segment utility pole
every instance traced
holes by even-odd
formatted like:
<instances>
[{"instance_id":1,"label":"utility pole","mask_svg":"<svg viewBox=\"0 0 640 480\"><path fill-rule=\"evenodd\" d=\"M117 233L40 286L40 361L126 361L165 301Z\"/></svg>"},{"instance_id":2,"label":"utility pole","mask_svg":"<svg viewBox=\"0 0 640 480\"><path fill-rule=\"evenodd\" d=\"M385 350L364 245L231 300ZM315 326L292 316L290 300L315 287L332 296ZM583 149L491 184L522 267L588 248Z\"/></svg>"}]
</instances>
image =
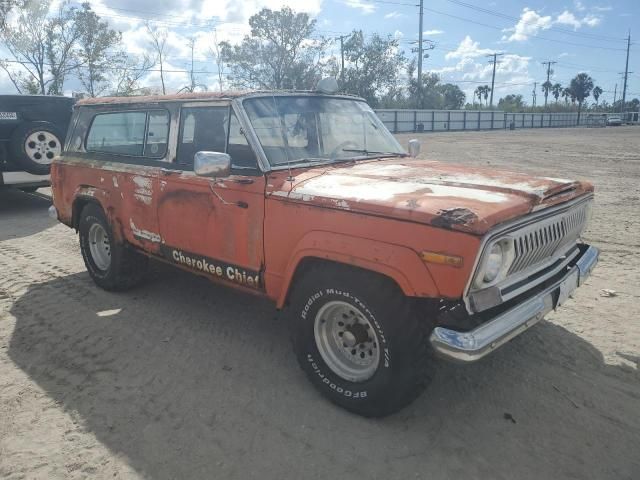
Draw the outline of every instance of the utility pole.
<instances>
[{"instance_id":1,"label":"utility pole","mask_svg":"<svg viewBox=\"0 0 640 480\"><path fill-rule=\"evenodd\" d=\"M535 109L536 105L536 95L537 82L534 82L534 86L532 94L533 100L533 105L532 105Z\"/></svg>"},{"instance_id":2,"label":"utility pole","mask_svg":"<svg viewBox=\"0 0 640 480\"><path fill-rule=\"evenodd\" d=\"M500 56L504 55L504 53L495 53L486 55L488 57L493 57L493 59L488 62L493 65L492 81L491 85L490 100L490 107L493 108L494 87L495 83L496 66L499 62L497 61L497 57Z\"/></svg>"},{"instance_id":3,"label":"utility pole","mask_svg":"<svg viewBox=\"0 0 640 480\"><path fill-rule=\"evenodd\" d=\"M418 88L421 93L422 87L422 71L423 49L423 1L425 0L420 0L419 9L419 24L418 47Z\"/></svg>"},{"instance_id":4,"label":"utility pole","mask_svg":"<svg viewBox=\"0 0 640 480\"><path fill-rule=\"evenodd\" d=\"M548 87L550 82L551 68L552 65L558 63L555 61L548 61L546 62L542 62L543 65L547 65L547 79L546 83ZM544 88L545 104L545 111L547 107L549 89L548 88Z\"/></svg>"},{"instance_id":5,"label":"utility pole","mask_svg":"<svg viewBox=\"0 0 640 480\"><path fill-rule=\"evenodd\" d=\"M615 84L614 93L614 98L612 107L615 108L615 105L617 97L617 83Z\"/></svg>"},{"instance_id":6,"label":"utility pole","mask_svg":"<svg viewBox=\"0 0 640 480\"><path fill-rule=\"evenodd\" d=\"M624 82L622 98L621 112L623 112L625 107L626 102L627 82L628 80L629 56L631 41L630 30L629 32L627 42L626 62L624 78Z\"/></svg>"}]
</instances>

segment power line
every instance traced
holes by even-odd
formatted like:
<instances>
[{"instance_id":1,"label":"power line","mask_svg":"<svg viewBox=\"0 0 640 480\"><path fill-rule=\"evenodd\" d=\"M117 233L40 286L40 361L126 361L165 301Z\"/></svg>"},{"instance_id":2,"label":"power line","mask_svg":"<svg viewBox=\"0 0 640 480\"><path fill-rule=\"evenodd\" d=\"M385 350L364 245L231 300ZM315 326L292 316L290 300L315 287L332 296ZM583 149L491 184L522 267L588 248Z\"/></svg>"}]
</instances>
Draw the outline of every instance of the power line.
<instances>
[{"instance_id":1,"label":"power line","mask_svg":"<svg viewBox=\"0 0 640 480\"><path fill-rule=\"evenodd\" d=\"M528 37L556 43L560 43L575 46L593 49L600 49L612 51L623 51L626 49L620 48L606 47L604 46L583 44L561 40L553 39L534 34L529 34ZM457 19L462 21L497 30L501 31L505 28L476 21L470 19L447 13L437 10L425 7L424 10L441 15Z\"/></svg>"},{"instance_id":2,"label":"power line","mask_svg":"<svg viewBox=\"0 0 640 480\"><path fill-rule=\"evenodd\" d=\"M513 16L492 10L458 0L445 0L451 3L483 13L501 18L519 22L522 18ZM551 27L547 30L557 31L566 34L604 41L617 42L621 42L625 39L606 35L593 34L574 31L560 27Z\"/></svg>"}]
</instances>

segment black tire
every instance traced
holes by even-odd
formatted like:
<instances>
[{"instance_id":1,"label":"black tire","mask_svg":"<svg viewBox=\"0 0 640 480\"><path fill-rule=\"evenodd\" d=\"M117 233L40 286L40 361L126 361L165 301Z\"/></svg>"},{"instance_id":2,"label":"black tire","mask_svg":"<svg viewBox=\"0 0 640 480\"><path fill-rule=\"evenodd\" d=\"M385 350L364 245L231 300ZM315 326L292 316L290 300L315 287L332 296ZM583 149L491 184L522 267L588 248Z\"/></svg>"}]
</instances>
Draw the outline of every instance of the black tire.
<instances>
[{"instance_id":1,"label":"black tire","mask_svg":"<svg viewBox=\"0 0 640 480\"><path fill-rule=\"evenodd\" d=\"M143 279L148 267L148 258L125 244L115 242L111 228L102 210L98 205L90 203L82 210L79 223L79 236L82 255L89 274L97 285L108 291L121 291L129 289L140 283ZM107 268L101 268L98 261L94 258L90 246L90 237L89 232L94 224L99 225L107 234L110 251L110 262Z\"/></svg>"},{"instance_id":2,"label":"black tire","mask_svg":"<svg viewBox=\"0 0 640 480\"><path fill-rule=\"evenodd\" d=\"M429 368L432 358L428 338L432 330L432 324L425 314L420 315L415 302L404 296L396 284L374 273L329 265L315 267L306 272L293 292L289 313L293 335L293 343L298 362L316 388L332 402L354 413L367 417L381 417L397 412L417 398L429 382ZM314 327L316 315L323 306L336 301L345 302L356 307L367 319L377 338L380 350L379 364L370 378L355 382L346 379L336 373L324 360L316 342Z\"/></svg>"},{"instance_id":3,"label":"black tire","mask_svg":"<svg viewBox=\"0 0 640 480\"><path fill-rule=\"evenodd\" d=\"M19 190L20 190L27 193L33 193L37 191L39 187L33 186L29 186L31 187L20 187Z\"/></svg>"},{"instance_id":4,"label":"black tire","mask_svg":"<svg viewBox=\"0 0 640 480\"><path fill-rule=\"evenodd\" d=\"M64 132L51 123L45 122L27 122L18 126L11 135L9 154L9 158L12 163L30 173L38 175L45 175L49 173L51 162L57 153L62 151L64 136ZM36 136L35 140L28 141L32 134ZM42 141L37 141L39 136Z\"/></svg>"}]
</instances>

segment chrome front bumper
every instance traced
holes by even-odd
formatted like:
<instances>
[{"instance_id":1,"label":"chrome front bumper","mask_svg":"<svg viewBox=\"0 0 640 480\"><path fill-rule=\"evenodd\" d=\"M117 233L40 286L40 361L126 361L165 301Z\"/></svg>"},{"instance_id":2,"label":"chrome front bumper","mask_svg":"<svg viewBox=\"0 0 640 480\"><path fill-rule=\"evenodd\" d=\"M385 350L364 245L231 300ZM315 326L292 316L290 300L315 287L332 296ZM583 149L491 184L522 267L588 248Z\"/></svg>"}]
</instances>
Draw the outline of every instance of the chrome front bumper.
<instances>
[{"instance_id":1,"label":"chrome front bumper","mask_svg":"<svg viewBox=\"0 0 640 480\"><path fill-rule=\"evenodd\" d=\"M437 353L441 356L450 360L466 363L477 361L497 348L537 323L550 311L561 305L568 299L572 292L584 282L597 263L599 252L597 248L585 245L577 261L566 273L562 278L534 296L525 300L471 331L461 332L442 327L436 327L430 337L430 342Z\"/></svg>"}]
</instances>

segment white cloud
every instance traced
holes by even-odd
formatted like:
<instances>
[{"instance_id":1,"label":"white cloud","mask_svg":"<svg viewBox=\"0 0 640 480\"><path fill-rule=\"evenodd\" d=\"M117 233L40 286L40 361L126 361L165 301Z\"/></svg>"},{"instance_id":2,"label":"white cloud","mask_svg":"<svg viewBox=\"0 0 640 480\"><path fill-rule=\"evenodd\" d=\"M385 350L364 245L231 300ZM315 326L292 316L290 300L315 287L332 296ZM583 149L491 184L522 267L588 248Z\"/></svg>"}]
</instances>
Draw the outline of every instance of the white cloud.
<instances>
[{"instance_id":1,"label":"white cloud","mask_svg":"<svg viewBox=\"0 0 640 480\"><path fill-rule=\"evenodd\" d=\"M384 15L384 18L387 19L399 18L404 17L404 14L400 13L396 11L394 11Z\"/></svg>"},{"instance_id":2,"label":"white cloud","mask_svg":"<svg viewBox=\"0 0 640 480\"><path fill-rule=\"evenodd\" d=\"M543 16L534 10L525 7L522 12L519 21L514 27L503 30L506 34L502 37L502 41L512 42L517 41L527 41L529 37L537 35L541 31L547 30L551 28L555 25L560 25L572 27L575 30L585 27L597 27L601 22L601 17L590 13L582 17L580 17L566 9L554 19L551 15ZM574 4L579 12L586 9L582 3L578 1Z\"/></svg>"},{"instance_id":3,"label":"white cloud","mask_svg":"<svg viewBox=\"0 0 640 480\"><path fill-rule=\"evenodd\" d=\"M445 56L445 60L458 59L463 59L475 58L489 54L494 52L490 49L481 49L478 42L473 41L468 34L461 42L456 50L452 52L448 52Z\"/></svg>"},{"instance_id":4,"label":"white cloud","mask_svg":"<svg viewBox=\"0 0 640 480\"><path fill-rule=\"evenodd\" d=\"M583 26L595 27L600 24L602 18L590 14L586 16L581 19L577 18L574 14L566 10L557 17L555 22L556 24L572 26L576 31Z\"/></svg>"},{"instance_id":5,"label":"white cloud","mask_svg":"<svg viewBox=\"0 0 640 480\"><path fill-rule=\"evenodd\" d=\"M455 64L431 71L442 76L444 82L451 81L459 81L458 86L465 92L470 103L473 99L473 92L478 85L486 83L490 85L493 66L487 62L485 56L495 51L487 48L481 48L479 42L473 41L470 36L466 36L460 43L455 51L447 53L445 57L446 61L455 60ZM531 58L512 54L506 54L500 57L496 70L495 103L503 94L521 91L529 89L534 80L529 74L528 68Z\"/></svg>"},{"instance_id":6,"label":"white cloud","mask_svg":"<svg viewBox=\"0 0 640 480\"><path fill-rule=\"evenodd\" d=\"M345 0L345 5L351 8L358 9L362 12L360 13L367 15L372 13L376 10L376 6L363 0Z\"/></svg>"},{"instance_id":7,"label":"white cloud","mask_svg":"<svg viewBox=\"0 0 640 480\"><path fill-rule=\"evenodd\" d=\"M505 35L502 39L509 42L514 41L525 41L532 35L536 35L539 31L551 28L553 21L552 16L541 16L535 11L525 7L517 24L512 28L503 30L507 33L511 33L511 35Z\"/></svg>"},{"instance_id":8,"label":"white cloud","mask_svg":"<svg viewBox=\"0 0 640 480\"><path fill-rule=\"evenodd\" d=\"M574 0L574 5L577 11L584 11L586 8L583 3L579 0Z\"/></svg>"},{"instance_id":9,"label":"white cloud","mask_svg":"<svg viewBox=\"0 0 640 480\"><path fill-rule=\"evenodd\" d=\"M592 8L593 11L600 12L605 12L613 10L613 7L611 6L596 6Z\"/></svg>"},{"instance_id":10,"label":"white cloud","mask_svg":"<svg viewBox=\"0 0 640 480\"><path fill-rule=\"evenodd\" d=\"M428 30L423 32L424 35L432 36L444 34L445 32L441 30L435 29L431 30Z\"/></svg>"}]
</instances>

